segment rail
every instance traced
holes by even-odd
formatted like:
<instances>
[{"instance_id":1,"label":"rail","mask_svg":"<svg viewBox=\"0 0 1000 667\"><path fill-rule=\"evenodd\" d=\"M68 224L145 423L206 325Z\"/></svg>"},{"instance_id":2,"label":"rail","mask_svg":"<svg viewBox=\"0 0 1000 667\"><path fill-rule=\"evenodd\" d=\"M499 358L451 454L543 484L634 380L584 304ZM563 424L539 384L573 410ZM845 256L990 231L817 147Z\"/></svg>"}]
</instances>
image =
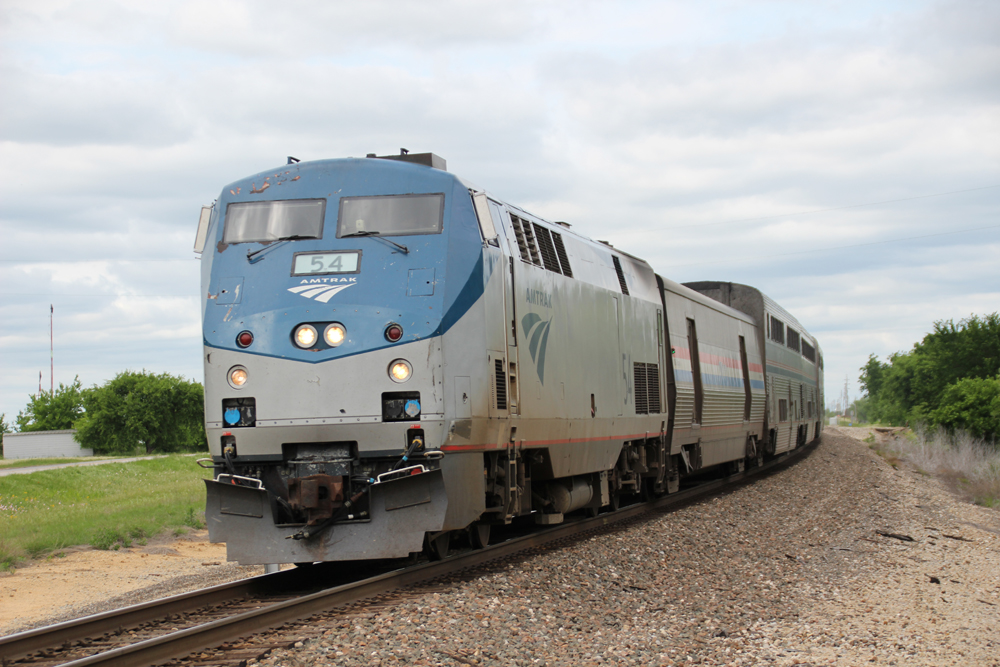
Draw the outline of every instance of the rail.
<instances>
[{"instance_id":1,"label":"rail","mask_svg":"<svg viewBox=\"0 0 1000 667\"><path fill-rule=\"evenodd\" d=\"M58 662L58 650L89 638L242 598L249 598L299 585L308 577L309 568L264 575L0 638L0 664L63 664L69 667L91 666L138 667L178 658L240 636L256 633L347 604L476 567L520 553L565 540L570 540L643 515L688 503L728 487L783 468L813 449L819 443L817 438L812 443L783 454L756 468L703 483L685 490L590 518L581 518L480 549L458 553L441 561L424 563L391 571L293 598L271 603L261 607L66 662Z\"/></svg>"}]
</instances>

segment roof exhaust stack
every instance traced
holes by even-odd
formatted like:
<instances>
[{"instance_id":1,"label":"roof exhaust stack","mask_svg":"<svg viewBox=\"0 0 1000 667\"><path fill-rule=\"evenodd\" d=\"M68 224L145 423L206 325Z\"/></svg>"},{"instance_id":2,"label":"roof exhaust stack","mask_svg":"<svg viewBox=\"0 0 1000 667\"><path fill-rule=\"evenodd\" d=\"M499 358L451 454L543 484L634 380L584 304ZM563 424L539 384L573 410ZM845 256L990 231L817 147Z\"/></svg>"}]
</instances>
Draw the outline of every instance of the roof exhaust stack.
<instances>
[{"instance_id":1,"label":"roof exhaust stack","mask_svg":"<svg viewBox=\"0 0 1000 667\"><path fill-rule=\"evenodd\" d=\"M373 153L368 153L366 157L371 158L401 161L425 166L444 171L447 171L446 160L438 155L431 153L426 153L410 154L409 150L401 147L399 155L395 155L379 156Z\"/></svg>"}]
</instances>

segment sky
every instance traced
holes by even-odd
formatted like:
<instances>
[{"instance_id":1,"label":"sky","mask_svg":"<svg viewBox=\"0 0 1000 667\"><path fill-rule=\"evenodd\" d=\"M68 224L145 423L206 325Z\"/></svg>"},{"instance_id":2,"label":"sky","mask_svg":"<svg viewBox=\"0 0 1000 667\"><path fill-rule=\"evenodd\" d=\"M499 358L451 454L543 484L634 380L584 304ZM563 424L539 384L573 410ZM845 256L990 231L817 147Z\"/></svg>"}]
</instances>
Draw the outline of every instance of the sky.
<instances>
[{"instance_id":1,"label":"sky","mask_svg":"<svg viewBox=\"0 0 1000 667\"><path fill-rule=\"evenodd\" d=\"M98 0L5 0L0 6L0 409L10 423L40 386L50 388L50 304L54 309L54 382L101 385L126 368L202 380L198 258L192 251L199 211L236 179L285 164L288 155L305 160L396 153L401 148L444 156L450 171L543 218L570 222L575 230L647 260L658 273L675 281L722 280L754 285L783 305L817 338L825 356L827 403L847 390L857 398L859 369L870 356L910 350L939 321L1000 311L1000 3L984 1L662 1L478 0L329 2L205 0L159 3Z\"/></svg>"}]
</instances>

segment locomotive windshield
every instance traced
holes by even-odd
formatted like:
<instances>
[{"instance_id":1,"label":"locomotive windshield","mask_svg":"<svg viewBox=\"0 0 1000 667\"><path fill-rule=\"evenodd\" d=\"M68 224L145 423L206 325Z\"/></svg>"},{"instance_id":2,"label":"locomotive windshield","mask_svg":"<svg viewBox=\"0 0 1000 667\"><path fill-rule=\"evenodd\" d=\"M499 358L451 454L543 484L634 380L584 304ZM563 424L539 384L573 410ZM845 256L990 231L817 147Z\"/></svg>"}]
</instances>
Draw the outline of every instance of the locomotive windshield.
<instances>
[{"instance_id":1,"label":"locomotive windshield","mask_svg":"<svg viewBox=\"0 0 1000 667\"><path fill-rule=\"evenodd\" d=\"M441 233L444 207L444 194L424 194L363 197L345 197L341 199L338 223L337 237L376 235L382 236L403 235L436 234Z\"/></svg>"},{"instance_id":2,"label":"locomotive windshield","mask_svg":"<svg viewBox=\"0 0 1000 667\"><path fill-rule=\"evenodd\" d=\"M230 244L252 242L266 242L292 238L322 238L326 199L304 199L295 200L230 203L227 208L223 243Z\"/></svg>"}]
</instances>

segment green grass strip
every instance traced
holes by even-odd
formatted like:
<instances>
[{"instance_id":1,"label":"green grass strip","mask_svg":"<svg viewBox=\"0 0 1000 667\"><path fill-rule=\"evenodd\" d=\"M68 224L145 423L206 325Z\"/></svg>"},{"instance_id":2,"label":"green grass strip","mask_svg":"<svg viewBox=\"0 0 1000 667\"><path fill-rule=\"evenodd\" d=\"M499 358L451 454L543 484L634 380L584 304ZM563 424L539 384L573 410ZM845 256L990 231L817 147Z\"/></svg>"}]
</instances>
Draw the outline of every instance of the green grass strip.
<instances>
[{"instance_id":1,"label":"green grass strip","mask_svg":"<svg viewBox=\"0 0 1000 667\"><path fill-rule=\"evenodd\" d=\"M192 456L173 455L152 460L55 469L0 477L0 569L9 569L25 559L39 557L62 548L78 545L92 545L97 548L112 549L143 542L146 537L187 527L202 527L205 498L203 479L210 477L211 471L200 468Z\"/></svg>"}]
</instances>

